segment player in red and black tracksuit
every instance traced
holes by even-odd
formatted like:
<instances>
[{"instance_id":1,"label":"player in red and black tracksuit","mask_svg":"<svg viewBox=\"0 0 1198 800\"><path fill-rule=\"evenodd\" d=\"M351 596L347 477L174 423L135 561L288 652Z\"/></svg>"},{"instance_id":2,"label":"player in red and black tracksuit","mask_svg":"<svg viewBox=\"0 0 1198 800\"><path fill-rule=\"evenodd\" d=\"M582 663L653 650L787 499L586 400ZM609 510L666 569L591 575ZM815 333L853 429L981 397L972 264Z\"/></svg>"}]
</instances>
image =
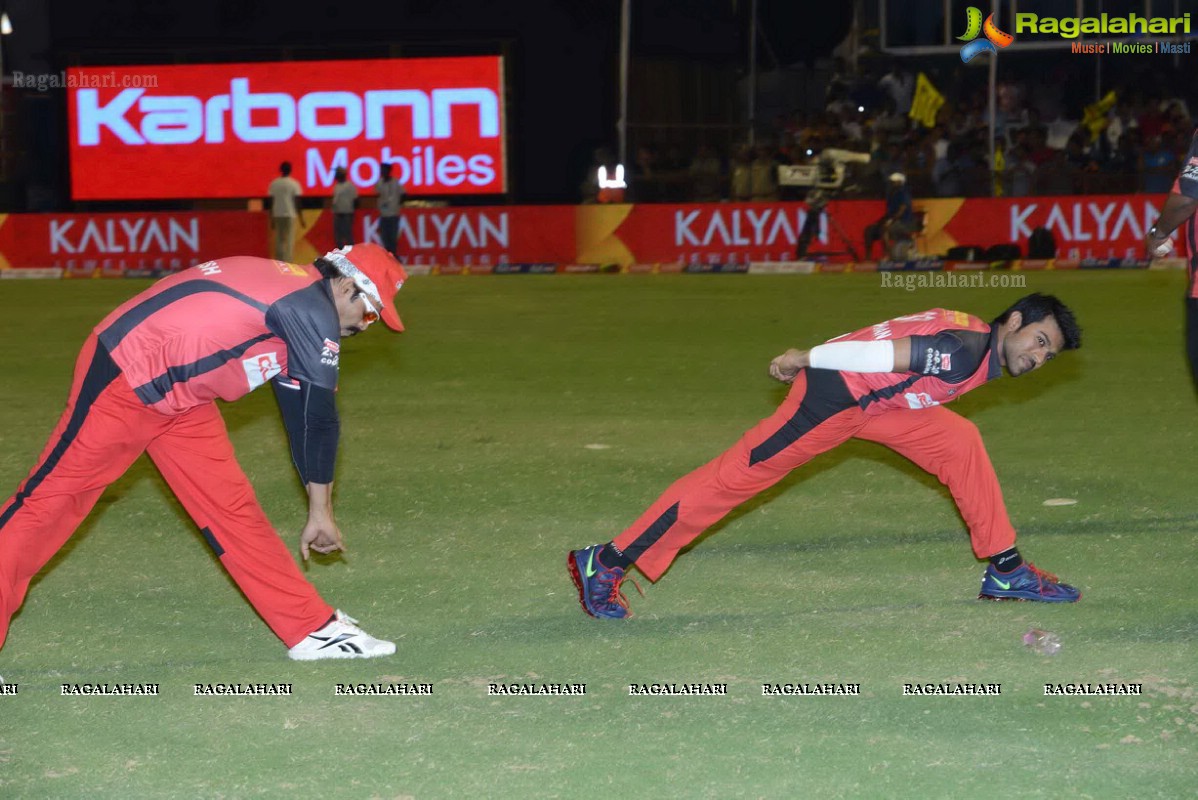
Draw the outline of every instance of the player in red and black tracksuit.
<instances>
[{"instance_id":1,"label":"player in red and black tracksuit","mask_svg":"<svg viewBox=\"0 0 1198 800\"><path fill-rule=\"evenodd\" d=\"M1059 602L1078 600L1078 591L1024 562L1014 546L1016 535L1005 508L999 483L975 425L942 406L1001 374L1004 367L1014 376L1039 368L1059 352L1080 346L1080 332L1070 310L1053 297L1029 294L991 324L959 311L937 309L891 320L845 335L809 351L791 350L771 362L771 376L794 384L782 406L715 460L677 481L637 520L610 543L572 551L567 562L585 611L596 617L622 618L629 613L619 586L632 563L651 580L659 579L683 547L737 506L766 489L815 456L854 438L883 443L939 478L949 488L968 527L975 555L990 560L980 595L1000 599L1029 599Z\"/></svg>"},{"instance_id":2,"label":"player in red and black tracksuit","mask_svg":"<svg viewBox=\"0 0 1198 800\"><path fill-rule=\"evenodd\" d=\"M235 582L296 659L369 657L394 652L394 645L368 636L323 600L303 575L263 512L235 456L215 400L232 401L269 382L273 384L289 436L293 459L309 494L309 519L301 535L301 554L341 549L341 535L332 515L331 488L340 427L335 401L341 338L364 330L380 316L392 329L403 330L392 300L406 276L401 265L376 245L360 245L329 253L315 265L302 266L262 258L236 257L207 262L161 280L111 313L95 328L79 355L66 409L32 472L0 509L0 647L5 642L11 618L23 602L30 580L65 543L104 492L144 452L148 454Z\"/></svg>"},{"instance_id":3,"label":"player in red and black tracksuit","mask_svg":"<svg viewBox=\"0 0 1198 800\"><path fill-rule=\"evenodd\" d=\"M1188 278L1186 299L1186 345L1193 378L1198 383L1198 234L1196 230L1195 211L1198 211L1198 129L1195 129L1187 156L1157 221L1147 232L1145 244L1149 257L1165 256L1172 248L1172 235L1184 222L1188 264Z\"/></svg>"}]
</instances>

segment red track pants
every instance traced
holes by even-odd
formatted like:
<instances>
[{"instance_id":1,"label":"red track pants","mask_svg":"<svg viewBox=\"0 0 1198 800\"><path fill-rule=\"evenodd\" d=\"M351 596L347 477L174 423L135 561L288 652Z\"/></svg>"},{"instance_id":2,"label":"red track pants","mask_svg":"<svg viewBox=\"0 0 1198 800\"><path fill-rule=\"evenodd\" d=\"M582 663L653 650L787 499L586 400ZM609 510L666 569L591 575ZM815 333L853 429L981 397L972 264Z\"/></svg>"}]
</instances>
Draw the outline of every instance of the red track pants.
<instances>
[{"instance_id":1,"label":"red track pants","mask_svg":"<svg viewBox=\"0 0 1198 800\"><path fill-rule=\"evenodd\" d=\"M800 373L782 406L772 415L755 426L725 453L674 483L640 518L612 541L649 579L656 581L668 568L680 550L737 506L775 484L794 469L851 438L878 442L900 453L947 485L969 530L974 553L981 559L1013 547L1016 535L1007 514L996 475L975 424L943 407L865 415L857 406L824 414L819 403L808 397L808 371Z\"/></svg>"},{"instance_id":2,"label":"red track pants","mask_svg":"<svg viewBox=\"0 0 1198 800\"><path fill-rule=\"evenodd\" d=\"M36 466L13 497L0 506L0 648L4 644L10 620L22 603L31 579L67 541L103 493L144 451L148 454L245 596L283 643L290 648L327 622L334 612L301 573L292 556L264 514L248 480L236 460L222 419L215 404L198 407L178 416L166 416L143 405L93 335L80 354L67 407Z\"/></svg>"}]
</instances>

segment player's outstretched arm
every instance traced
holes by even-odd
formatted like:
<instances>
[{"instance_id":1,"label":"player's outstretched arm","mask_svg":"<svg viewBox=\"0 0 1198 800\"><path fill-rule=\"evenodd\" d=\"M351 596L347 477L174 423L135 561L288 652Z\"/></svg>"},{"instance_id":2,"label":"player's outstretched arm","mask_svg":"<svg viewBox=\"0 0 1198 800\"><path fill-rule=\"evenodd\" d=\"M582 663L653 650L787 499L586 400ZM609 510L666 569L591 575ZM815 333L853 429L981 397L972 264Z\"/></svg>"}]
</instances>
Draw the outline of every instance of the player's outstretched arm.
<instances>
[{"instance_id":1,"label":"player's outstretched arm","mask_svg":"<svg viewBox=\"0 0 1198 800\"><path fill-rule=\"evenodd\" d=\"M801 369L810 367L848 372L871 373L882 373L907 371L911 356L911 343L909 337L895 340L829 342L808 350L791 349L771 361L769 372L770 376L785 383L792 383Z\"/></svg>"}]
</instances>

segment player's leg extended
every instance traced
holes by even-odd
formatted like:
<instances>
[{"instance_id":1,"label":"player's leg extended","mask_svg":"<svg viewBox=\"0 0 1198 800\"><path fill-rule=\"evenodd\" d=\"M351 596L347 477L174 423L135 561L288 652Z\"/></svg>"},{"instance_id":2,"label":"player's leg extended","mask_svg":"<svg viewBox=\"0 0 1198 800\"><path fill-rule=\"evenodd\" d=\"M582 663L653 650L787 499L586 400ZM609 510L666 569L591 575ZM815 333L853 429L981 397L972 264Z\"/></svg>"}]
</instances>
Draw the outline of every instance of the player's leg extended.
<instances>
[{"instance_id":1,"label":"player's leg extended","mask_svg":"<svg viewBox=\"0 0 1198 800\"><path fill-rule=\"evenodd\" d=\"M1080 596L1076 589L1022 561L1014 547L1016 534L1007 512L998 479L976 426L968 420L942 406L918 410L890 412L871 417L854 436L886 445L937 477L950 491L970 533L972 548L977 557L985 559L1011 553L1011 572L996 572L994 558L983 579L983 595L1070 603ZM999 581L992 586L987 583L993 572Z\"/></svg>"},{"instance_id":2,"label":"player's leg extended","mask_svg":"<svg viewBox=\"0 0 1198 800\"><path fill-rule=\"evenodd\" d=\"M787 397L775 413L752 428L725 453L674 483L641 517L612 541L651 581L660 578L682 548L740 504L772 486L792 470L849 438L862 417L837 374L819 370L801 372Z\"/></svg>"},{"instance_id":3,"label":"player's leg extended","mask_svg":"<svg viewBox=\"0 0 1198 800\"><path fill-rule=\"evenodd\" d=\"M235 582L275 634L290 648L327 623L334 612L301 573L294 558L265 515L249 481L236 460L226 429L216 405L205 405L192 410L177 418L171 428L152 442L146 450Z\"/></svg>"},{"instance_id":4,"label":"player's leg extended","mask_svg":"<svg viewBox=\"0 0 1198 800\"><path fill-rule=\"evenodd\" d=\"M108 485L121 476L143 451L147 436L153 435L153 417L161 416L149 411L136 398L105 351L96 349L94 339L89 340L79 358L67 407L51 435L37 463L17 492L0 506L0 647L4 643L11 618L23 602L30 581L76 530Z\"/></svg>"},{"instance_id":5,"label":"player's leg extended","mask_svg":"<svg viewBox=\"0 0 1198 800\"><path fill-rule=\"evenodd\" d=\"M1014 546L1016 534L1008 516L998 479L985 448L979 431L972 422L942 406L918 410L889 412L871 416L855 437L880 443L896 451L939 479L950 491L969 530L973 549L978 558L986 558Z\"/></svg>"}]
</instances>

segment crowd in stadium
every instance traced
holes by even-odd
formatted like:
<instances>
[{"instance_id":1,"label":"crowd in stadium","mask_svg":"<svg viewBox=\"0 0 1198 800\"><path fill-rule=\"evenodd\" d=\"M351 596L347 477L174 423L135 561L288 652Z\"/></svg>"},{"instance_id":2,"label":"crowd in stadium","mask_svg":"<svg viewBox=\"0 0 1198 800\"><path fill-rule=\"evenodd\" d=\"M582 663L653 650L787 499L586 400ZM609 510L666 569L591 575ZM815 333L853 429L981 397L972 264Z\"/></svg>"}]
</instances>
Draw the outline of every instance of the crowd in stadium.
<instances>
[{"instance_id":1,"label":"crowd in stadium","mask_svg":"<svg viewBox=\"0 0 1198 800\"><path fill-rule=\"evenodd\" d=\"M629 170L629 198L637 202L767 201L793 198L777 182L777 165L815 162L823 149L833 147L871 153L869 165L852 165L842 196L881 197L887 174L904 172L916 197L963 197L1168 192L1195 127L1180 78L1164 70L1150 76L1120 76L1120 84L1096 89L1096 79L1078 67L1056 66L1051 73L999 81L996 88L996 159L990 161L988 92L984 78L957 70L936 77L936 90L944 99L930 128L910 117L917 77L902 61L894 61L885 73L835 74L828 83L824 108L779 115L771 131L757 136L755 146L743 145L724 152L702 143L687 155L680 147L644 142L635 148Z\"/></svg>"}]
</instances>

